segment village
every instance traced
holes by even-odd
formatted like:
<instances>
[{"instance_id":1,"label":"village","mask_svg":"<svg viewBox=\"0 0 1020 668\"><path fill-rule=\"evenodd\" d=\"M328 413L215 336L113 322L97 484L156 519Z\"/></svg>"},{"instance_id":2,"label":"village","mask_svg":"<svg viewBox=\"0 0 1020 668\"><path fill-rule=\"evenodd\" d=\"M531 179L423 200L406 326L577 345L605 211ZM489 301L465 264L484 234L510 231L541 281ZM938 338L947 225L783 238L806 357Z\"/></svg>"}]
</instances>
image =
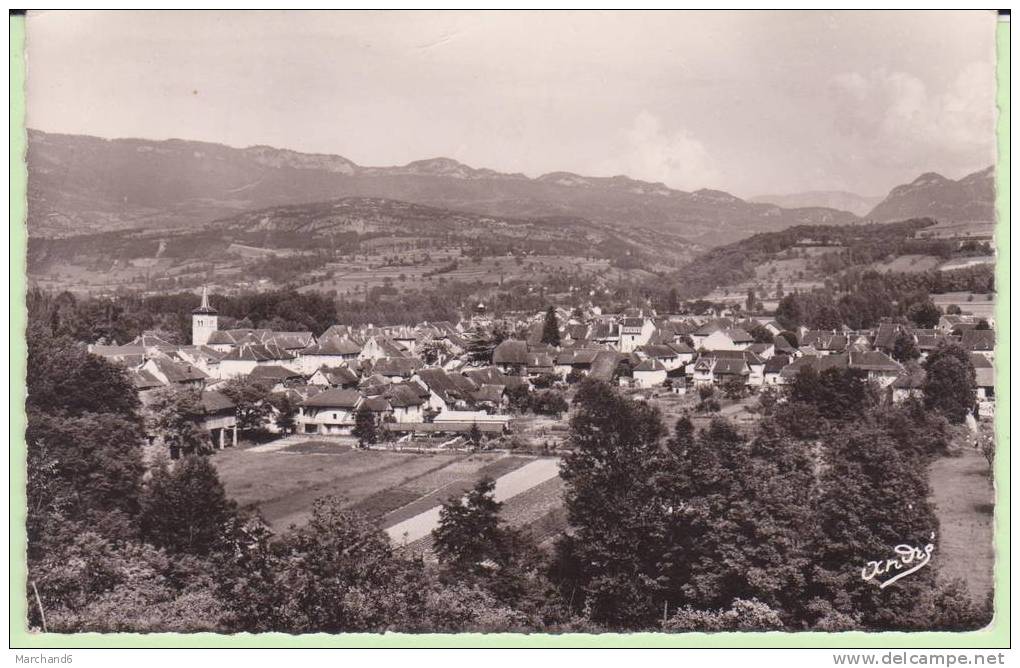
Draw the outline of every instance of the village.
<instances>
[{"instance_id":1,"label":"village","mask_svg":"<svg viewBox=\"0 0 1020 668\"><path fill-rule=\"evenodd\" d=\"M753 420L759 399L789 383L804 368L861 370L889 402L920 395L925 373L919 364L940 345L958 342L967 352L976 371L977 417L986 420L994 415L994 332L986 321L962 314L942 315L934 329L922 329L887 322L870 331L785 330L770 317L748 317L735 308L699 316L649 313L636 309L617 314L551 307L545 312L491 318L482 303L462 322L421 323L417 326L333 326L316 338L311 332L281 332L262 329L218 329L218 313L204 290L200 304L192 313L192 345L175 345L149 334L122 345L89 345L89 351L126 368L144 406L163 387L187 387L199 392L205 412L201 424L214 450L239 444L235 405L220 389L230 380L245 379L288 397L298 409L290 429L280 424L277 411L267 411L266 431L283 439L289 432L321 440L351 443L360 413L369 414L376 429L368 444L378 448L465 449L523 446L534 433L524 408L541 417L544 451L561 444L554 434L564 432L571 387L586 376L614 384L638 399L659 402L667 412L719 412L738 419ZM894 348L903 336L915 345L920 358L914 363L894 360ZM493 339L493 331L506 333L504 340Z\"/></svg>"}]
</instances>

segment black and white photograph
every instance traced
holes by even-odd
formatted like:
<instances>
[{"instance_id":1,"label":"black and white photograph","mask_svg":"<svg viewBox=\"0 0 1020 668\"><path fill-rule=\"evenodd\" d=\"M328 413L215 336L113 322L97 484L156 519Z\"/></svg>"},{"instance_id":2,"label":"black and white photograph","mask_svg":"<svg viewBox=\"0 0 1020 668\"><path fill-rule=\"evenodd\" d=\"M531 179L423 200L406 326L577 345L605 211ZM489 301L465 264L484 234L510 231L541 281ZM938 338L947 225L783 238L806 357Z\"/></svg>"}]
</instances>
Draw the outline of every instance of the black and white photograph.
<instances>
[{"instance_id":1,"label":"black and white photograph","mask_svg":"<svg viewBox=\"0 0 1020 668\"><path fill-rule=\"evenodd\" d=\"M24 22L27 242L25 387L25 579L10 583L30 634L603 634L727 632L969 632L993 625L996 591L996 346L997 12L989 11L464 10L27 11Z\"/></svg>"}]
</instances>

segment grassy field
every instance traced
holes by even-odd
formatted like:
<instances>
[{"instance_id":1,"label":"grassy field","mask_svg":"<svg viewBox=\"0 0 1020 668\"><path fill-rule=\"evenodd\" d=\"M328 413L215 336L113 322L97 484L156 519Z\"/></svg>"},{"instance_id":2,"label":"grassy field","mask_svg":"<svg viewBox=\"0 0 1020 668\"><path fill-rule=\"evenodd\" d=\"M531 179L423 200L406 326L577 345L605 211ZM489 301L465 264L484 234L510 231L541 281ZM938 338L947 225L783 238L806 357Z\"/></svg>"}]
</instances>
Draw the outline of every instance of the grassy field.
<instances>
[{"instance_id":1,"label":"grassy field","mask_svg":"<svg viewBox=\"0 0 1020 668\"><path fill-rule=\"evenodd\" d=\"M976 602L983 602L993 587L994 551L993 538L993 486L987 462L980 452L964 445L956 456L946 456L935 461L930 468L930 479L936 511L940 524L940 534L937 538L934 561L938 568L940 577L946 580L962 578Z\"/></svg>"},{"instance_id":2,"label":"grassy field","mask_svg":"<svg viewBox=\"0 0 1020 668\"><path fill-rule=\"evenodd\" d=\"M257 506L267 521L278 531L307 522L314 499L327 495L343 496L350 506L378 520L381 527L390 526L462 494L483 476L497 478L530 462L531 458L494 453L466 454L462 453L424 454L355 450L342 446L309 442L296 444L280 450L256 452L242 449L229 449L218 452L213 460L229 496L243 507Z\"/></svg>"}]
</instances>

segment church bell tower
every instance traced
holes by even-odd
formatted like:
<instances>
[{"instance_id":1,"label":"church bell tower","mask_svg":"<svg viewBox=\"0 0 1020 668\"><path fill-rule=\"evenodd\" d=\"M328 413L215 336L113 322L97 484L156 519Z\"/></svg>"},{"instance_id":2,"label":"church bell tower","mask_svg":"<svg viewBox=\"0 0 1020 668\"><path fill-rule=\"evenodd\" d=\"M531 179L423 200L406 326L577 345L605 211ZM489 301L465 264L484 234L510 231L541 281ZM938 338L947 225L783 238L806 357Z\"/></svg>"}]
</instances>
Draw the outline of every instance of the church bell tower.
<instances>
[{"instance_id":1,"label":"church bell tower","mask_svg":"<svg viewBox=\"0 0 1020 668\"><path fill-rule=\"evenodd\" d=\"M218 312L209 305L207 290L203 286L202 298L201 305L192 311L192 345L206 345L213 332L217 331L218 327Z\"/></svg>"}]
</instances>

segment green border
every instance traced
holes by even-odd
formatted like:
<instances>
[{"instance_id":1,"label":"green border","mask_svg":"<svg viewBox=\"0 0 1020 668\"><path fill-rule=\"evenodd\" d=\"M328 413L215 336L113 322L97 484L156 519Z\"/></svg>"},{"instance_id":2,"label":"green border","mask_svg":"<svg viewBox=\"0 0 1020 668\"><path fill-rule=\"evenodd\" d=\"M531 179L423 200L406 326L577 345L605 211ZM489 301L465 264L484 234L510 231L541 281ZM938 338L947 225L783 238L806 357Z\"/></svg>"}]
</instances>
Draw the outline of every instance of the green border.
<instances>
[{"instance_id":1,"label":"green border","mask_svg":"<svg viewBox=\"0 0 1020 668\"><path fill-rule=\"evenodd\" d=\"M11 394L10 505L10 648L141 648L154 647L201 648L480 647L495 648L544 647L548 648L677 647L704 648L1009 648L1009 608L1009 530L1009 330L1009 125L1010 23L997 23L998 87L998 158L996 174L997 245L996 362L996 431L997 437L995 527L996 535L995 620L986 630L963 633L736 633L667 635L654 633L586 635L460 634L456 635L356 634L334 636L322 634L298 636L282 634L238 635L195 634L30 634L18 620L26 620L26 598L18 594L26 577L24 520L25 514L25 332L26 168L23 159L26 141L24 123L25 101L24 16L11 16L10 21L10 169Z\"/></svg>"}]
</instances>

